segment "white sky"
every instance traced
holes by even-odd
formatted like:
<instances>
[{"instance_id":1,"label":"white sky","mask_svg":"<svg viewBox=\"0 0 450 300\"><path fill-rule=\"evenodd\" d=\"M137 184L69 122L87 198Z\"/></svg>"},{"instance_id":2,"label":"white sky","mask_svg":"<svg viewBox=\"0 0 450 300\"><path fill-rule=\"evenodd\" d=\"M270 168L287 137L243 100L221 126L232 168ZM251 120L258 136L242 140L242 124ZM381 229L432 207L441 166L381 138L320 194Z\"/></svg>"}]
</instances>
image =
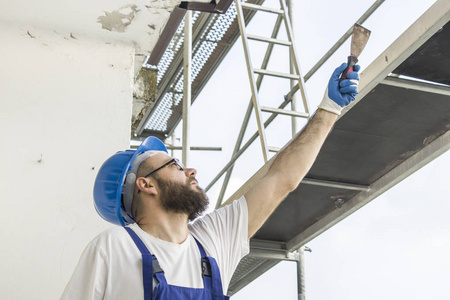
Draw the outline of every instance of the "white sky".
<instances>
[{"instance_id":1,"label":"white sky","mask_svg":"<svg viewBox=\"0 0 450 300\"><path fill-rule=\"evenodd\" d=\"M447 256L450 251L450 219L449 184L450 154L446 153L308 244L314 252L305 254L306 265L306 299L359 299L448 299L450 275L450 261ZM242 46L239 40L214 75L192 107L192 146L222 146L222 152L191 152L190 166L197 167L200 184L205 187L227 162L231 155L250 97L250 93ZM362 0L352 1L309 0L296 2L295 25L298 52L302 71L304 75L375 1ZM363 25L373 31L370 40L360 59L362 70L366 67L435 2L428 0L387 0ZM297 299L296 267L294 263L282 262L234 296L233 300L248 299ZM346 59L350 49L348 40L306 85L312 112L321 100L325 86L332 71ZM263 163L258 139L237 163L228 195L243 184ZM277 106L289 89L288 84L277 78L263 82L261 102L268 106ZM268 128L267 138L271 146L283 146L290 137L290 119L279 116L277 121ZM272 31L274 17L260 12L249 26L248 33L268 36ZM274 52L271 69L285 72L287 52ZM257 42L251 42L253 65L259 67L263 50ZM209 192L210 197L214 202L221 184L216 184ZM245 140L256 131L256 124L252 118ZM267 0L265 6L278 7L278 1Z\"/></svg>"}]
</instances>

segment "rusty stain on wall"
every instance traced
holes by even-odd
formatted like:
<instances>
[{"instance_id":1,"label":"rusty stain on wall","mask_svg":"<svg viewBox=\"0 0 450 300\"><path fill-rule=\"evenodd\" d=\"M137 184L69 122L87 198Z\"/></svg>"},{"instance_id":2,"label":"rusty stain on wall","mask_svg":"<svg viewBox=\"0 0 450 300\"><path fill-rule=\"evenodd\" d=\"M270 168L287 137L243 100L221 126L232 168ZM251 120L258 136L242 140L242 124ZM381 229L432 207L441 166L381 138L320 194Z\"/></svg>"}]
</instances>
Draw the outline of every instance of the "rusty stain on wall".
<instances>
[{"instance_id":1,"label":"rusty stain on wall","mask_svg":"<svg viewBox=\"0 0 450 300\"><path fill-rule=\"evenodd\" d=\"M138 10L136 5L132 4L121 7L117 10L110 12L104 12L106 16L99 16L97 22L102 24L102 28L110 31L121 32L125 32L125 28L132 23L136 15L140 10Z\"/></svg>"}]
</instances>

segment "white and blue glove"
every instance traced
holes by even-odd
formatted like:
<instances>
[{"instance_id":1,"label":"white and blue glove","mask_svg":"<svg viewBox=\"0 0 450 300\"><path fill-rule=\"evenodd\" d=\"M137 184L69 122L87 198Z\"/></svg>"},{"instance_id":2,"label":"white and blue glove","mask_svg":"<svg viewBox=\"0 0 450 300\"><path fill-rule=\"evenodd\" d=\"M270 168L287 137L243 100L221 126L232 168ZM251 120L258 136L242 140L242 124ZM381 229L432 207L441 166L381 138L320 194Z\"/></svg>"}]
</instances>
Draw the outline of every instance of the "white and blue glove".
<instances>
[{"instance_id":1,"label":"white and blue glove","mask_svg":"<svg viewBox=\"0 0 450 300\"><path fill-rule=\"evenodd\" d=\"M347 63L343 63L340 67L336 68L332 75L330 79L322 101L318 108L340 115L343 108L350 104L350 102L354 101L355 97L358 93L359 74L360 66L356 65L353 67L354 71L348 73L345 79L339 83L339 78L341 74L347 67Z\"/></svg>"}]
</instances>

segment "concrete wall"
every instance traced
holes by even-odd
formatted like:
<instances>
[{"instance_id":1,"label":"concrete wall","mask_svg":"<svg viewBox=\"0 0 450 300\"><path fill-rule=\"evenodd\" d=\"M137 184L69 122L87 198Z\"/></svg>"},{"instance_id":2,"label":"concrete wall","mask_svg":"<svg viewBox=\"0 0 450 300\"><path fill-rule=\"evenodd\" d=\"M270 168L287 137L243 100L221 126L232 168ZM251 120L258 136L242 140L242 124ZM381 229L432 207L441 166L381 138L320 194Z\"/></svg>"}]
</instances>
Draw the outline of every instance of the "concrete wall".
<instances>
[{"instance_id":1,"label":"concrete wall","mask_svg":"<svg viewBox=\"0 0 450 300\"><path fill-rule=\"evenodd\" d=\"M58 299L71 275L86 244L101 231L111 226L97 215L93 206L92 187L97 171L105 159L117 151L126 149L129 145L133 76L134 50L130 46L92 41L79 36L75 39L68 34L39 30L31 26L0 23L0 142L0 178L1 244L0 299Z\"/></svg>"}]
</instances>

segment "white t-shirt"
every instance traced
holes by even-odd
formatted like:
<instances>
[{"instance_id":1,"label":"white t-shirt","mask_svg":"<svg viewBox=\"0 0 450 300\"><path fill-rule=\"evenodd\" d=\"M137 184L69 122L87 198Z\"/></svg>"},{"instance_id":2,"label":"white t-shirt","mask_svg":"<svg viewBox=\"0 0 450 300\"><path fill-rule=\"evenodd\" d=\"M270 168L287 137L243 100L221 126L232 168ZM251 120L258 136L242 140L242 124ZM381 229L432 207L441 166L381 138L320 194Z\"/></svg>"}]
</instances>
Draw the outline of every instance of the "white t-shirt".
<instances>
[{"instance_id":1,"label":"white t-shirt","mask_svg":"<svg viewBox=\"0 0 450 300\"><path fill-rule=\"evenodd\" d=\"M148 248L150 252L156 256L169 285L173 285L196 288L203 288L203 279L201 273L201 256L193 236L202 244L207 255L215 258L220 270L223 292L226 293L231 278L240 260L249 253L248 228L248 213L246 199L242 197L229 205L219 209L196 220L189 225L190 236L181 244L172 243L155 238L144 231L136 224L129 225ZM102 233L89 243L83 253L71 279L66 287L61 299L143 299L144 297L141 253L125 229L120 227L114 227Z\"/></svg>"}]
</instances>

